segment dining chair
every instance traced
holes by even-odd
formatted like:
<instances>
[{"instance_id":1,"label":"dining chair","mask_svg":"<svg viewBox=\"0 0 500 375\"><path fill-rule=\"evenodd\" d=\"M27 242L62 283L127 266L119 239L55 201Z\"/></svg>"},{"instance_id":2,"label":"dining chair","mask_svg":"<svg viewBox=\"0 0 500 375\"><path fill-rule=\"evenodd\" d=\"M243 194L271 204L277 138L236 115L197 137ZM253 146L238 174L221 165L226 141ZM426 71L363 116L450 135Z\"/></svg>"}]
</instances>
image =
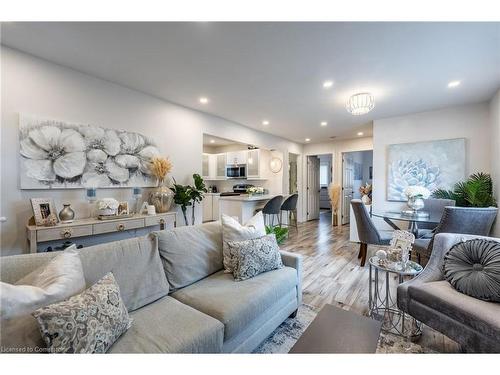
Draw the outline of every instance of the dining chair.
<instances>
[{"instance_id":1,"label":"dining chair","mask_svg":"<svg viewBox=\"0 0 500 375\"><path fill-rule=\"evenodd\" d=\"M354 213L360 245L358 256L361 260L360 266L364 266L367 258L367 249L369 244L374 245L389 245L392 235L392 231L379 231L375 226L363 202L359 199L354 199L350 201Z\"/></svg>"},{"instance_id":2,"label":"dining chair","mask_svg":"<svg viewBox=\"0 0 500 375\"><path fill-rule=\"evenodd\" d=\"M431 217L442 217L444 210L446 206L455 206L456 203L455 200L449 199L445 199L429 198L424 200L424 209L422 210L429 212ZM433 231L437 226L439 224L434 223L418 222L418 229L417 238L432 238Z\"/></svg>"},{"instance_id":3,"label":"dining chair","mask_svg":"<svg viewBox=\"0 0 500 375\"><path fill-rule=\"evenodd\" d=\"M279 195L278 195L269 200L265 205L262 210L262 212L264 215L264 221L265 225L268 225L268 220L266 220L270 215L271 226L274 226L274 221L275 217L276 217L278 221L278 225L281 226L281 221L280 217L281 211L281 205L283 200L283 196Z\"/></svg>"},{"instance_id":4,"label":"dining chair","mask_svg":"<svg viewBox=\"0 0 500 375\"><path fill-rule=\"evenodd\" d=\"M294 226L297 232L298 232L297 214L297 208L298 194L292 194L282 203L280 211L280 223L283 224L282 215L283 211L285 211L288 215L288 217L287 226L291 226L290 224L292 221L292 216L293 218Z\"/></svg>"},{"instance_id":5,"label":"dining chair","mask_svg":"<svg viewBox=\"0 0 500 375\"><path fill-rule=\"evenodd\" d=\"M440 222L435 229L431 238L420 238L416 239L412 249L417 255L417 259L420 264L422 254L430 258L435 236L439 233L449 233L468 234L484 236L489 236L494 221L497 215L498 208L494 207L481 208L477 207L462 207L446 206Z\"/></svg>"}]
</instances>

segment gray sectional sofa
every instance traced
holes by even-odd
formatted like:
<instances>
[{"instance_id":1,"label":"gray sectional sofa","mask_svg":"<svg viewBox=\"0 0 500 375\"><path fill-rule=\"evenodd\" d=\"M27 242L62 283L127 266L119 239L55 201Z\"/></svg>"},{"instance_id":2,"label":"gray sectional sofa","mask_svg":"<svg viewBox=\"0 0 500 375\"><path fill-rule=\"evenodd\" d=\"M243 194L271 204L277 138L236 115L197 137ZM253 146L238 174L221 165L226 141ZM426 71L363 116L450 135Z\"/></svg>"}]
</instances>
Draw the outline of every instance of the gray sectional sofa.
<instances>
[{"instance_id":1,"label":"gray sectional sofa","mask_svg":"<svg viewBox=\"0 0 500 375\"><path fill-rule=\"evenodd\" d=\"M120 292L133 320L132 327L114 343L109 353L212 353L229 352L250 353L288 317L296 312L301 303L301 257L282 251L283 268L261 274L248 280L237 282L232 275L224 272L222 257L222 228L219 222L190 227L182 227L171 230L156 232L145 236L90 247L80 250L87 286L92 285L108 272L112 271L120 287ZM30 316L25 316L2 322L1 343L4 351L16 352L17 348L28 348L27 352L36 351L35 347L43 346L36 321ZM47 262L58 253L41 253L0 258L0 279L5 282L14 283L25 275Z\"/></svg>"},{"instance_id":2,"label":"gray sectional sofa","mask_svg":"<svg viewBox=\"0 0 500 375\"><path fill-rule=\"evenodd\" d=\"M436 235L430 259L423 272L413 279L398 286L397 293L397 302L400 309L408 313L420 321L449 337L459 343L464 351L483 353L487 352L500 353L500 303L483 301L458 292L444 277L443 271L444 257L448 250L458 242L475 238L483 238L500 242L498 238L459 234L442 233Z\"/></svg>"}]
</instances>

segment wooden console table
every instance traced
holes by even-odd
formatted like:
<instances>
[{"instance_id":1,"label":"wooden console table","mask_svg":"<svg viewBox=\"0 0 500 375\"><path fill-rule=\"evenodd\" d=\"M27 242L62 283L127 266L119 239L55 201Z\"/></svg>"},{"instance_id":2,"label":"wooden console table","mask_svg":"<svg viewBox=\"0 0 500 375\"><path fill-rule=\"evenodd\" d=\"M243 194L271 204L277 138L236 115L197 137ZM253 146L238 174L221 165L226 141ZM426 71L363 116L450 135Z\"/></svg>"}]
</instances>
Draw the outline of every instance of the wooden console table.
<instances>
[{"instance_id":1,"label":"wooden console table","mask_svg":"<svg viewBox=\"0 0 500 375\"><path fill-rule=\"evenodd\" d=\"M30 253L37 253L38 243L60 240L67 240L72 238L92 236L101 234L121 232L129 230L144 228L154 226L160 226L160 230L167 229L173 229L176 225L176 212L168 212L154 215L146 215L138 214L131 217L106 220L100 220L93 218L75 220L71 223L63 224L59 224L55 226L40 226L32 225L31 221L27 226L27 236L29 244Z\"/></svg>"}]
</instances>

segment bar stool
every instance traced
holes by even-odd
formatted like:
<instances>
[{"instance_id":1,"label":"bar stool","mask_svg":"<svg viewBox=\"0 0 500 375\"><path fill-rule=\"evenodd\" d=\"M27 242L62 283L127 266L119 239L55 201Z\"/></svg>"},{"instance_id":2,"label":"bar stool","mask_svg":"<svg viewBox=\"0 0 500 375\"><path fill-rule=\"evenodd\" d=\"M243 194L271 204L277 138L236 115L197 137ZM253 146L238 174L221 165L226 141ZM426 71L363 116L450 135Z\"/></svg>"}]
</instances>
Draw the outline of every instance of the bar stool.
<instances>
[{"instance_id":1,"label":"bar stool","mask_svg":"<svg viewBox=\"0 0 500 375\"><path fill-rule=\"evenodd\" d=\"M265 205L262 210L262 211L264 215L264 221L265 225L268 225L266 218L267 216L271 216L270 221L271 219L271 226L274 226L274 219L276 215L278 221L278 225L281 226L281 218L280 218L282 199L283 201L283 196L279 195L278 195L269 200Z\"/></svg>"},{"instance_id":2,"label":"bar stool","mask_svg":"<svg viewBox=\"0 0 500 375\"><path fill-rule=\"evenodd\" d=\"M297 208L298 194L293 194L286 198L285 200L281 206L280 217L280 221L282 224L282 214L284 210L287 213L289 221L287 222L286 226L291 226L290 224L293 216L294 226L297 232L298 232L297 214Z\"/></svg>"}]
</instances>

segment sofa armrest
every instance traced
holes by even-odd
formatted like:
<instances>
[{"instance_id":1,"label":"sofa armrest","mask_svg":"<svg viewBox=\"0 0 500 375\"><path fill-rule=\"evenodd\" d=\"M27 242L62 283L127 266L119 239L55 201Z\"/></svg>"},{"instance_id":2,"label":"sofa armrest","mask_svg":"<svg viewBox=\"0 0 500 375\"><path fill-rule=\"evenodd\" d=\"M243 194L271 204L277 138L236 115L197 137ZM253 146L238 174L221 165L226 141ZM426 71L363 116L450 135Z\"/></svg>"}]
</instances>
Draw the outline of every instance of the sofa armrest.
<instances>
[{"instance_id":1,"label":"sofa armrest","mask_svg":"<svg viewBox=\"0 0 500 375\"><path fill-rule=\"evenodd\" d=\"M282 261L285 266L290 267L296 269L298 282L297 287L297 298L299 307L302 302L302 256L298 254L293 253L284 251L280 251Z\"/></svg>"},{"instance_id":2,"label":"sofa armrest","mask_svg":"<svg viewBox=\"0 0 500 375\"><path fill-rule=\"evenodd\" d=\"M425 283L437 281L444 279L443 271L444 257L448 250L457 243L468 240L478 238L500 241L500 239L496 238L464 234L440 233L435 236L431 255L429 261L422 272L413 279L399 285L397 291L397 303L399 308L404 311L408 312L409 304L409 300L408 289L410 286L415 287Z\"/></svg>"}]
</instances>

